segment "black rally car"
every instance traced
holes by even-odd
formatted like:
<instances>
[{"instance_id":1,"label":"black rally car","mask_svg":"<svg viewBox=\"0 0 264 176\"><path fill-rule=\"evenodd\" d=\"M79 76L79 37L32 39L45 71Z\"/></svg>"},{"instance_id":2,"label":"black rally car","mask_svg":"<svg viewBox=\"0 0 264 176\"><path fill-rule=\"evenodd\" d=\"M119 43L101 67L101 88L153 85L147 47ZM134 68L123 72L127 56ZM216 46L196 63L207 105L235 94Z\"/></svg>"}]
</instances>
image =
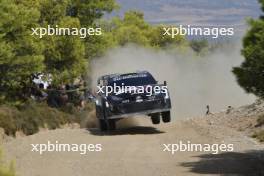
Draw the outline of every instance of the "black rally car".
<instances>
[{"instance_id":1,"label":"black rally car","mask_svg":"<svg viewBox=\"0 0 264 176\"><path fill-rule=\"evenodd\" d=\"M171 121L170 112L171 106L171 102L169 94L165 80L163 84L158 84L158 83L149 72L145 71L132 73L122 74L116 74L106 75L99 77L97 81L97 85L98 91L95 99L96 107L96 115L99 121L101 131L112 130L116 129L116 121L125 118L137 115L146 115L150 116L153 124L159 124L161 118L164 123L167 123Z\"/></svg>"}]
</instances>

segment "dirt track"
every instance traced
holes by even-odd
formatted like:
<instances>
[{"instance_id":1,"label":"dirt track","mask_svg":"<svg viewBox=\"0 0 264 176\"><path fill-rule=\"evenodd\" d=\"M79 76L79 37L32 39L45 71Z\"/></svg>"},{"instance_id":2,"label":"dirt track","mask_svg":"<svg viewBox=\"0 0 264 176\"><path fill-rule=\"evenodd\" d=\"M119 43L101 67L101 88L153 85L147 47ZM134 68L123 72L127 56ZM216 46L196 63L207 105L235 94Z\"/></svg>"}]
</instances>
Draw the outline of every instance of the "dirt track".
<instances>
[{"instance_id":1,"label":"dirt track","mask_svg":"<svg viewBox=\"0 0 264 176\"><path fill-rule=\"evenodd\" d=\"M140 126L122 129L110 134L105 134L101 133L96 129L87 130L83 129L62 129L51 131L44 131L32 136L18 138L10 141L4 144L5 153L8 159L15 159L17 170L20 176L57 176L61 175L66 176L128 176L171 176L175 175L179 176L190 175L264 175L264 163L260 160L262 156L258 150L264 148L240 133L228 128L222 127L217 127L203 123L198 125L196 121L191 120L183 122L174 122L170 124L163 124L155 127L148 121L143 120ZM191 143L210 143L208 144L225 142L234 144L234 152L215 155L203 152L178 152L173 155L167 152L163 152L163 144L174 143L181 141L191 141ZM47 143L47 140L55 142L56 140L62 143L74 143L78 144L85 143L101 143L103 147L103 152L92 152L85 155L81 155L77 152L64 152L60 153L52 152L41 155L37 153L31 152L31 144L42 143Z\"/></svg>"}]
</instances>

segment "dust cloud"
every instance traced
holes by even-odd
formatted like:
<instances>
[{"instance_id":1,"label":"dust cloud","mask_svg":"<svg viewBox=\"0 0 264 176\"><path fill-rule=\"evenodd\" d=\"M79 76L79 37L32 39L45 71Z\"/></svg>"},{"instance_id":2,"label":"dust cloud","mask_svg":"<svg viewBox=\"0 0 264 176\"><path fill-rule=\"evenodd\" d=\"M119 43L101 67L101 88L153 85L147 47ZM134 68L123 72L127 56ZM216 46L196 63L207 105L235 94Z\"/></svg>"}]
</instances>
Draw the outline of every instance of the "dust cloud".
<instances>
[{"instance_id":1,"label":"dust cloud","mask_svg":"<svg viewBox=\"0 0 264 176\"><path fill-rule=\"evenodd\" d=\"M246 94L238 85L232 72L231 73L232 67L239 65L243 61L243 57L240 54L240 46L238 43L237 45L230 47L229 46L218 50L213 53L203 57L199 57L191 52L185 52L189 54L182 54L178 52L159 51L143 48L133 45L128 45L124 47L114 49L108 52L104 57L100 58L94 59L91 66L92 70L92 76L93 86L96 87L96 80L100 75L115 73L125 73L146 70L153 74L153 75L161 84L165 80L167 81L172 103L173 110L172 111L173 119L180 119L204 115L206 111L206 105L210 105L211 112L217 112L225 109L229 106L236 107L254 102L255 98L254 96Z\"/></svg>"}]
</instances>

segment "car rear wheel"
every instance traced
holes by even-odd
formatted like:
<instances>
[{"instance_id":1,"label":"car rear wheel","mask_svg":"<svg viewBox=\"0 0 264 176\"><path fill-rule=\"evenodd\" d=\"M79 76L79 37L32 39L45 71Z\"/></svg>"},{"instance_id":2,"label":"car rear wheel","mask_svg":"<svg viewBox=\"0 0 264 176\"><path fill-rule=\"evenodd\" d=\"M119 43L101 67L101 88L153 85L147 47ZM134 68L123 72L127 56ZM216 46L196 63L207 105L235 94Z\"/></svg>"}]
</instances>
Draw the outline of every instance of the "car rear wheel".
<instances>
[{"instance_id":1,"label":"car rear wheel","mask_svg":"<svg viewBox=\"0 0 264 176\"><path fill-rule=\"evenodd\" d=\"M169 123L171 120L171 116L170 111L165 111L167 112L162 112L161 116L162 114L162 121L165 123Z\"/></svg>"},{"instance_id":2,"label":"car rear wheel","mask_svg":"<svg viewBox=\"0 0 264 176\"><path fill-rule=\"evenodd\" d=\"M160 122L160 114L158 113L153 114L151 115L151 119L153 124L159 124Z\"/></svg>"}]
</instances>

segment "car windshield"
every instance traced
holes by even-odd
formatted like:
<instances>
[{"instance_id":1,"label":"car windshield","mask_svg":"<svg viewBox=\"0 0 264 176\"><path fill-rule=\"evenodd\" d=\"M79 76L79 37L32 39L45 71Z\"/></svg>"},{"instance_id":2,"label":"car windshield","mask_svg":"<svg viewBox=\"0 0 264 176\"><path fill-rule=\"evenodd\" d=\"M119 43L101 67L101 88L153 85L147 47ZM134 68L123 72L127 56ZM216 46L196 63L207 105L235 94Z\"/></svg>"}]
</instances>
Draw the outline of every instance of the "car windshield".
<instances>
[{"instance_id":1,"label":"car windshield","mask_svg":"<svg viewBox=\"0 0 264 176\"><path fill-rule=\"evenodd\" d=\"M142 86L147 85L156 84L156 80L150 75L146 74L137 74L133 75L128 75L116 77L110 80L108 85L113 87L115 82L116 86L123 86L121 85L128 86Z\"/></svg>"}]
</instances>

